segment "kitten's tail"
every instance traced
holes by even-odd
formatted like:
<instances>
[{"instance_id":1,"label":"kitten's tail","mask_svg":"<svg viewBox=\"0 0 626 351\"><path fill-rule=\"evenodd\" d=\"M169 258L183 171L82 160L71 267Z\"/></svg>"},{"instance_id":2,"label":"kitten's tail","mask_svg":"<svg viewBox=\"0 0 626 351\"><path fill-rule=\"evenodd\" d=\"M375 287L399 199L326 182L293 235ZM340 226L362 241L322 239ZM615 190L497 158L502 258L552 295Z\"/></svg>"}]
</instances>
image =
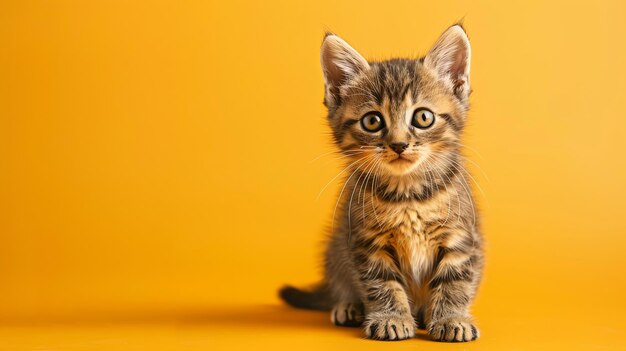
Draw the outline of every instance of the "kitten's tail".
<instances>
[{"instance_id":1,"label":"kitten's tail","mask_svg":"<svg viewBox=\"0 0 626 351\"><path fill-rule=\"evenodd\" d=\"M284 287L279 290L279 296L288 304L294 307L298 308L315 310L328 311L333 307L333 302L328 287L325 283L321 283L311 289L303 290L289 285Z\"/></svg>"}]
</instances>

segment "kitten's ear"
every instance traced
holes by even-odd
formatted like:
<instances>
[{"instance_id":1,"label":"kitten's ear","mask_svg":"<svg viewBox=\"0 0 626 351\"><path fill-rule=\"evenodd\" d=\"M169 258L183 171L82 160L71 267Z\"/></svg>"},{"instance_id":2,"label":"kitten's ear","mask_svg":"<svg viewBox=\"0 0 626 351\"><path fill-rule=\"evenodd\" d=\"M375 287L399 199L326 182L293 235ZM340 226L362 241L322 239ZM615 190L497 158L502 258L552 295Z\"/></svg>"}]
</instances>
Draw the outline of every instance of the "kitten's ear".
<instances>
[{"instance_id":1,"label":"kitten's ear","mask_svg":"<svg viewBox=\"0 0 626 351\"><path fill-rule=\"evenodd\" d=\"M470 71L471 49L469 40L463 28L459 25L454 25L445 31L424 59L424 64L428 67L436 71L440 79L449 80L452 84L454 94L463 101L466 102L470 92L470 83L469 81Z\"/></svg>"},{"instance_id":2,"label":"kitten's ear","mask_svg":"<svg viewBox=\"0 0 626 351\"><path fill-rule=\"evenodd\" d=\"M321 61L325 82L325 104L330 107L339 103L340 99L339 94L339 88L345 84L361 72L369 69L369 64L362 56L345 41L339 37L333 34L327 34L323 41L321 49Z\"/></svg>"}]
</instances>

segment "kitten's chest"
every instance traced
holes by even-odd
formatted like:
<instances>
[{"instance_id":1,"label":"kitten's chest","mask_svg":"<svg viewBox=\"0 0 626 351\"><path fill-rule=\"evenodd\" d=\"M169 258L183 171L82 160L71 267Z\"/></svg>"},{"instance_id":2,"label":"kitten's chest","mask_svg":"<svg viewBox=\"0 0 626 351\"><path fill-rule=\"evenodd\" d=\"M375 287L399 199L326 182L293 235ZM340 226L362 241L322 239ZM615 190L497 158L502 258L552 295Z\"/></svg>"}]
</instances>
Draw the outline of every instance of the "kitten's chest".
<instances>
[{"instance_id":1,"label":"kitten's chest","mask_svg":"<svg viewBox=\"0 0 626 351\"><path fill-rule=\"evenodd\" d=\"M419 286L430 276L433 268L437 247L437 243L435 239L429 235L431 225L428 216L428 212L416 207L407 207L398 211L397 218L395 218L395 224L391 232L391 238L392 244L396 249L403 274L409 281L413 281Z\"/></svg>"}]
</instances>

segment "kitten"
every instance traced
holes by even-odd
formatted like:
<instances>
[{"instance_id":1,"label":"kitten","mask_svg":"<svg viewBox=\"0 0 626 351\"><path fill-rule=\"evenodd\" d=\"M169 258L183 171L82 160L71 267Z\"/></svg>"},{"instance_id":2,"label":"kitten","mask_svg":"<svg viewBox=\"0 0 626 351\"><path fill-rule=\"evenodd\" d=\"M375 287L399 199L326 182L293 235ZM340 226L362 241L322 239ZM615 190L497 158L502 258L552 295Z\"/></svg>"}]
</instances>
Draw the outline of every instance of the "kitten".
<instances>
[{"instance_id":1,"label":"kitten","mask_svg":"<svg viewBox=\"0 0 626 351\"><path fill-rule=\"evenodd\" d=\"M279 294L289 304L296 307L325 310L332 309L331 321L338 326L363 326L366 337L381 340L400 340L414 337L417 327L426 328L432 339L439 341L472 341L480 335L468 310L481 279L483 264L482 238L478 227L476 210L469 185L465 179L459 141L465 124L470 90L470 44L464 29L458 24L446 30L426 56L418 60L400 59L369 63L344 40L333 34L325 36L321 49L321 60L325 81L325 103L335 143L348 160L349 176L345 181L325 256L325 276L323 282L308 291L290 287L283 288Z\"/></svg>"}]
</instances>

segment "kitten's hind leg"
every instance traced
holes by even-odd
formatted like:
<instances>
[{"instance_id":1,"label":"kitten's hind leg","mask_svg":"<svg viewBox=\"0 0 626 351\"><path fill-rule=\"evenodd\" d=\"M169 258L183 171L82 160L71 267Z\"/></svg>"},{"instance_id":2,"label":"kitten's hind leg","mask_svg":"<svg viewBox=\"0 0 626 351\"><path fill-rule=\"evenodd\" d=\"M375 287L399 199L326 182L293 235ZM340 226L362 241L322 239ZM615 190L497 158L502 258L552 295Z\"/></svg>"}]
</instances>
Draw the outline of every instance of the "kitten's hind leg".
<instances>
[{"instance_id":1,"label":"kitten's hind leg","mask_svg":"<svg viewBox=\"0 0 626 351\"><path fill-rule=\"evenodd\" d=\"M331 315L331 320L335 325L340 326L353 327L357 327L361 326L364 320L364 307L362 303L358 302L340 302L335 304L332 310Z\"/></svg>"}]
</instances>

